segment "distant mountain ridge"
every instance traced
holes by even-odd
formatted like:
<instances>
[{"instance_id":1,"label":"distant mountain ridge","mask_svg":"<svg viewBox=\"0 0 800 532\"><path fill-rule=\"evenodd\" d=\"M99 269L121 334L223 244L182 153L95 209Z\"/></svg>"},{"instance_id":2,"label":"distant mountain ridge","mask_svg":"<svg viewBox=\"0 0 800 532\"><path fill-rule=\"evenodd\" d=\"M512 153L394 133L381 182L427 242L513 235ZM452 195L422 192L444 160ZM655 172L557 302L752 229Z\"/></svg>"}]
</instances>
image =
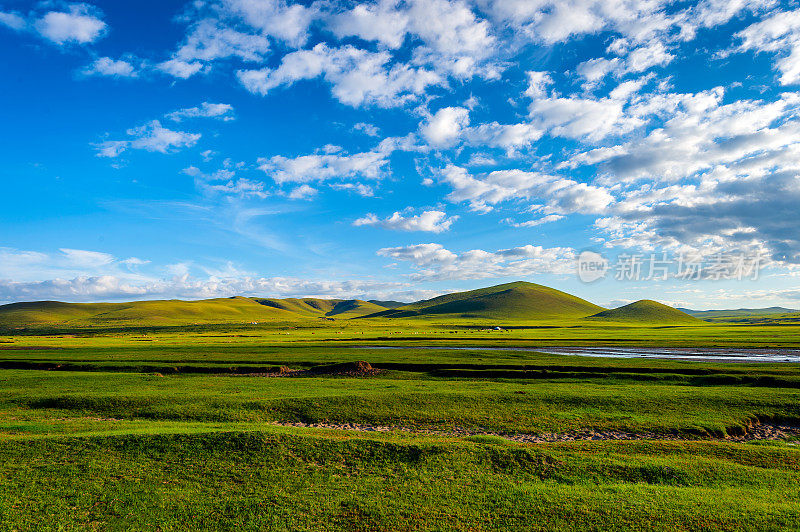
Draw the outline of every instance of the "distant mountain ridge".
<instances>
[{"instance_id":1,"label":"distant mountain ridge","mask_svg":"<svg viewBox=\"0 0 800 532\"><path fill-rule=\"evenodd\" d=\"M117 303L71 303L45 301L0 305L0 328L7 329L33 327L137 327L266 322L295 322L307 320L396 319L480 320L484 322L569 321L585 319L597 322L605 321L649 324L656 323L670 323L699 324L704 322L681 311L654 301L643 300L617 309L608 310L578 297L556 289L529 282L519 281L479 289L452 293L412 303L392 301L348 299L231 297L194 301L172 300L140 301Z\"/></svg>"},{"instance_id":2,"label":"distant mountain ridge","mask_svg":"<svg viewBox=\"0 0 800 532\"><path fill-rule=\"evenodd\" d=\"M775 306L777 307L757 308L746 308L723 310L712 310L700 311L688 309L680 309L688 314L709 322L728 323L763 323L787 321L797 322L800 318L800 310Z\"/></svg>"}]
</instances>

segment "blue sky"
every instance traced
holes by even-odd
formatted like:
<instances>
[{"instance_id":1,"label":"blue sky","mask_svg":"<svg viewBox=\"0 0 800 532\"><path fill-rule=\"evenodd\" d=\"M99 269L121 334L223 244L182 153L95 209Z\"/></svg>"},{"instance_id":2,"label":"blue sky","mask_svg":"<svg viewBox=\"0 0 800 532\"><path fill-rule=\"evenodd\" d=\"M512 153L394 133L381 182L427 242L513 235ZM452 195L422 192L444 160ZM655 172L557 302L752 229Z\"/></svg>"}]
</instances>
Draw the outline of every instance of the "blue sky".
<instances>
[{"instance_id":1,"label":"blue sky","mask_svg":"<svg viewBox=\"0 0 800 532\"><path fill-rule=\"evenodd\" d=\"M423 0L366 2L250 0L79 3L0 0L0 302L46 299L73 301L221 297L234 295L353 297L410 300L517 279L550 285L609 306L646 297L696 309L800 304L800 232L797 227L800 198L800 12L797 3L764 0L680 2L656 0ZM585 283L576 276L576 258L586 250L603 256L609 266L605 278ZM642 276L624 279L623 263L641 261ZM679 275L686 262L704 265L697 277ZM670 268L666 278L651 274L655 258ZM749 263L747 275L729 265Z\"/></svg>"}]
</instances>

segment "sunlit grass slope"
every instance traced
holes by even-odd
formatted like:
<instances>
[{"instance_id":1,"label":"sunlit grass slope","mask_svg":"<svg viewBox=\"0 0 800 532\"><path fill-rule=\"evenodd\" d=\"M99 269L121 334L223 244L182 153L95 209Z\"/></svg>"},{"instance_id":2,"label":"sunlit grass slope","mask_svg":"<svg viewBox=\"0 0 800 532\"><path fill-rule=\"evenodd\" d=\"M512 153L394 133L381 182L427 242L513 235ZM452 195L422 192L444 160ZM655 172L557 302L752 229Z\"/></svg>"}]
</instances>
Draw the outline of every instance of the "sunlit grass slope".
<instances>
[{"instance_id":1,"label":"sunlit grass slope","mask_svg":"<svg viewBox=\"0 0 800 532\"><path fill-rule=\"evenodd\" d=\"M123 325L127 326L176 325L199 323L220 323L283 319L297 319L294 314L285 310L261 305L249 298L237 297L195 301L165 300L118 303L66 303L50 301L11 304L0 306L0 324L5 327L44 326L58 325L68 326Z\"/></svg>"},{"instance_id":2,"label":"sunlit grass slope","mask_svg":"<svg viewBox=\"0 0 800 532\"><path fill-rule=\"evenodd\" d=\"M524 320L578 318L589 316L605 309L580 298L546 286L520 281L481 289L444 295L375 314L369 317L405 318L419 316L443 316L513 320Z\"/></svg>"},{"instance_id":3,"label":"sunlit grass slope","mask_svg":"<svg viewBox=\"0 0 800 532\"><path fill-rule=\"evenodd\" d=\"M588 319L621 322L651 324L677 324L682 323L698 325L702 323L702 321L679 310L655 301L649 300L642 300L614 309L603 311L589 317Z\"/></svg>"},{"instance_id":4,"label":"sunlit grass slope","mask_svg":"<svg viewBox=\"0 0 800 532\"><path fill-rule=\"evenodd\" d=\"M291 312L301 316L310 317L334 317L343 319L375 313L387 309L375 303L359 300L328 299L314 298L288 298L284 299L270 298L254 298L255 301L263 305Z\"/></svg>"},{"instance_id":5,"label":"sunlit grass slope","mask_svg":"<svg viewBox=\"0 0 800 532\"><path fill-rule=\"evenodd\" d=\"M17 303L0 306L0 328L56 326L60 327L121 326L162 326L206 324L243 323L280 320L288 322L326 317L345 319L385 310L385 307L359 300L293 299L254 299L242 297L234 297L192 301L172 300L140 301L120 303L68 303L52 301Z\"/></svg>"}]
</instances>

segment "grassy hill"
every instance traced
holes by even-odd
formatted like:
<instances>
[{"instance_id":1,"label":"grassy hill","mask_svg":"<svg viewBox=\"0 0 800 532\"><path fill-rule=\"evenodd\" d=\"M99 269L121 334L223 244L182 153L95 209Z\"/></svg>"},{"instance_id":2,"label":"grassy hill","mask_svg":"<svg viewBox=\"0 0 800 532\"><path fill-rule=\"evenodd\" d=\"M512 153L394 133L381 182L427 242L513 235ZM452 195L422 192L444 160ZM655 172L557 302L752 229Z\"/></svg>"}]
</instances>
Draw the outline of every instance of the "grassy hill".
<instances>
[{"instance_id":1,"label":"grassy hill","mask_svg":"<svg viewBox=\"0 0 800 532\"><path fill-rule=\"evenodd\" d=\"M642 300L614 309L602 311L589 317L586 319L622 322L633 322L647 324L701 324L702 320L689 315L677 309L652 300Z\"/></svg>"},{"instance_id":2,"label":"grassy hill","mask_svg":"<svg viewBox=\"0 0 800 532\"><path fill-rule=\"evenodd\" d=\"M221 323L284 319L294 319L293 314L284 310L263 306L249 298L235 297L192 301L170 300L143 301L119 303L67 303L52 301L17 303L0 306L0 327L8 328L19 327L59 326L102 326L106 325L133 326L152 326Z\"/></svg>"},{"instance_id":3,"label":"grassy hill","mask_svg":"<svg viewBox=\"0 0 800 532\"><path fill-rule=\"evenodd\" d=\"M80 327L103 326L163 326L271 321L293 321L326 317L345 319L377 312L387 308L361 300L331 300L310 298L298 299L257 299L241 297L193 301L171 300L142 301L119 303L68 303L52 301L17 303L0 306L0 328L76 326Z\"/></svg>"},{"instance_id":4,"label":"grassy hill","mask_svg":"<svg viewBox=\"0 0 800 532\"><path fill-rule=\"evenodd\" d=\"M366 317L404 318L424 316L502 319L503 320L531 320L577 318L588 316L602 310L602 308L580 298L552 288L532 283L519 281L486 288L449 294L373 314Z\"/></svg>"},{"instance_id":5,"label":"grassy hill","mask_svg":"<svg viewBox=\"0 0 800 532\"><path fill-rule=\"evenodd\" d=\"M316 298L288 298L284 299L268 298L254 298L253 300L262 305L294 313L300 316L312 318L331 317L338 319L347 319L383 311L388 308L375 303L359 300L326 299Z\"/></svg>"}]
</instances>

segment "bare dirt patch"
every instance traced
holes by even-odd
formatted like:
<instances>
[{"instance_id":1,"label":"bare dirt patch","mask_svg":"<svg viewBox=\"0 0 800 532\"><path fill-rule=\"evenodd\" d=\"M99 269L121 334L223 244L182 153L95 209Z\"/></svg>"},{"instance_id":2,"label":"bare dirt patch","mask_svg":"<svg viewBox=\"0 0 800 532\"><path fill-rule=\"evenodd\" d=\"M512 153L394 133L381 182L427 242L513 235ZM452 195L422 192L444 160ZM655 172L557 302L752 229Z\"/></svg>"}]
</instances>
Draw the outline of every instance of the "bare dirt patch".
<instances>
[{"instance_id":1,"label":"bare dirt patch","mask_svg":"<svg viewBox=\"0 0 800 532\"><path fill-rule=\"evenodd\" d=\"M800 426L796 425L768 423L755 424L741 434L718 437L707 435L681 434L670 434L651 432L601 431L587 430L562 433L510 434L477 429L466 429L457 427L447 430L431 429L415 427L374 425L361 423L320 423L287 422L274 424L284 426L367 432L389 432L396 431L449 437L494 436L521 443L544 443L590 441L660 440L665 441L715 441L746 442L760 440L788 440L800 438Z\"/></svg>"}]
</instances>

